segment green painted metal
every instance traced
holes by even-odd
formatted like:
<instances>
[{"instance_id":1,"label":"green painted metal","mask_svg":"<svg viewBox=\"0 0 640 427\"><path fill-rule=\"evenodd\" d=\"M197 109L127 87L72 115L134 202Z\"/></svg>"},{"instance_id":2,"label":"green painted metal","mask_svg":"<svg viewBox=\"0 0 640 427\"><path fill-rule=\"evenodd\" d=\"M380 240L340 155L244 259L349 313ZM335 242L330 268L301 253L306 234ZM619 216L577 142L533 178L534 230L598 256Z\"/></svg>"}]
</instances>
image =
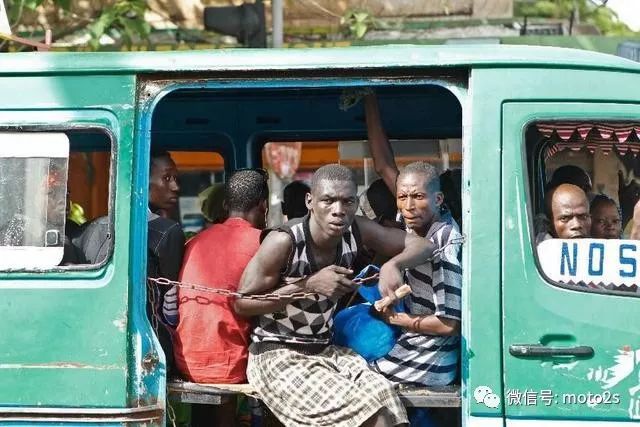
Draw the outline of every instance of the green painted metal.
<instances>
[{"instance_id":1,"label":"green painted metal","mask_svg":"<svg viewBox=\"0 0 640 427\"><path fill-rule=\"evenodd\" d=\"M393 45L377 47L315 49L275 49L269 50L247 49L177 52L143 52L65 53L13 54L0 56L0 74L37 74L44 73L67 74L102 73L142 73L192 71L307 70L350 70L387 69L391 67L433 67L438 68L463 67L497 67L504 68L529 66L547 68L584 68L618 70L640 72L640 64L622 58L577 50L543 47L497 46L427 46Z\"/></svg>"},{"instance_id":2,"label":"green painted metal","mask_svg":"<svg viewBox=\"0 0 640 427\"><path fill-rule=\"evenodd\" d=\"M0 315L4 325L0 334L0 406L128 407L129 314L130 212L130 192L122 191L113 208L116 232L114 257L105 267L92 271L33 273L4 273L0 275ZM64 129L73 126L89 126L108 129L114 136L118 152L114 183L116 188L131 188L131 163L132 159L135 80L133 76L115 76L101 75L73 77L53 76L20 76L0 78L0 125L16 127L40 126Z\"/></svg>"},{"instance_id":3,"label":"green painted metal","mask_svg":"<svg viewBox=\"0 0 640 427\"><path fill-rule=\"evenodd\" d=\"M62 54L16 54L0 56L0 125L50 125L89 124L107 128L115 135L117 154L114 209L115 243L114 257L105 267L91 271L0 274L0 315L4 321L0 337L0 405L18 406L123 407L162 402L162 375L160 363L156 376L142 371L143 360L155 347L140 309L143 292L144 233L131 232L144 227L150 118L157 101L153 92L136 101L136 78L153 79L152 73L159 73L158 91L173 84L165 80L180 80L187 85L211 72L210 82L225 83L217 77L258 90L285 79L299 78L302 86L314 76L314 85L322 86L317 70L331 70L331 86L346 70L352 78L368 79L395 73L418 79L448 73L451 68L471 71L468 88L457 88L463 111L464 170L463 174L464 230L463 349L463 411L465 416L596 419L628 419L623 406L602 408L508 406L504 396L507 389L552 389L560 394L600 390L584 376L589 368L606 364L621 346L637 344L640 299L587 294L564 290L545 283L537 271L533 255L522 137L527 121L553 118L640 119L639 64L615 57L565 49L497 46L487 47L445 46L441 47L391 46L382 48L309 50ZM536 343L542 335L560 332L575 336L577 343L596 347L596 358L571 367L514 358L507 350L510 343ZM480 386L490 387L502 400L495 409L475 401L473 391ZM232 148L243 165L251 154L244 146ZM263 80L244 78L244 71L262 72Z\"/></svg>"},{"instance_id":4,"label":"green painted metal","mask_svg":"<svg viewBox=\"0 0 640 427\"><path fill-rule=\"evenodd\" d=\"M632 366L627 380L606 391L596 379L603 375L612 375L606 370L615 364L615 357L621 349L637 350L640 334L636 326L640 320L640 300L631 296L603 295L563 289L546 282L536 268L532 239L531 205L528 201L529 186L523 150L523 132L527 124L539 120L569 119L574 120L625 120L640 121L640 88L635 76L627 74L612 74L593 71L577 71L568 75L552 69L535 79L527 70L514 70L507 76L489 70L482 72L483 82L501 77L501 86L494 89L494 100L490 103L492 112L502 116L502 250L503 331L502 335L505 414L509 418L523 417L594 420L629 420L632 414L629 409L633 401L629 387L638 386L638 375ZM574 358L556 359L517 358L508 353L510 344L534 344L542 342L557 346L587 345L595 349L594 357L583 361ZM510 402L506 394L516 392L551 390L554 400L548 405L539 401L534 405ZM592 406L571 400L590 394L605 397L609 394L609 403Z\"/></svg>"}]
</instances>

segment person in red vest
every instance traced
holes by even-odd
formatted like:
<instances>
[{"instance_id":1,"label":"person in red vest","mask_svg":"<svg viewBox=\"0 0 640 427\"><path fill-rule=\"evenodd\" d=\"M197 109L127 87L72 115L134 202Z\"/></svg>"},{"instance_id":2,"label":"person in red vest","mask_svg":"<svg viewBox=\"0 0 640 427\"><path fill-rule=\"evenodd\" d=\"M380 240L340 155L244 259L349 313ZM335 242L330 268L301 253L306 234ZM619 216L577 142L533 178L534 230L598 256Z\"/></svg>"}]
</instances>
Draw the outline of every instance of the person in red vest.
<instances>
[{"instance_id":1,"label":"person in red vest","mask_svg":"<svg viewBox=\"0 0 640 427\"><path fill-rule=\"evenodd\" d=\"M267 173L257 169L236 171L225 184L225 200L229 216L224 222L215 224L198 234L187 243L180 277L181 281L217 289L238 290L240 279L244 269L258 249L261 230L265 228L268 205ZM186 380L198 383L245 383L250 329L250 320L237 315L234 310L232 298L207 292L179 288L178 296L179 306L179 321L174 339L174 354L177 369ZM200 418L209 425L232 426L236 424L235 404L233 400L227 404L216 407L214 413L203 405L194 405L192 415L194 426Z\"/></svg>"}]
</instances>

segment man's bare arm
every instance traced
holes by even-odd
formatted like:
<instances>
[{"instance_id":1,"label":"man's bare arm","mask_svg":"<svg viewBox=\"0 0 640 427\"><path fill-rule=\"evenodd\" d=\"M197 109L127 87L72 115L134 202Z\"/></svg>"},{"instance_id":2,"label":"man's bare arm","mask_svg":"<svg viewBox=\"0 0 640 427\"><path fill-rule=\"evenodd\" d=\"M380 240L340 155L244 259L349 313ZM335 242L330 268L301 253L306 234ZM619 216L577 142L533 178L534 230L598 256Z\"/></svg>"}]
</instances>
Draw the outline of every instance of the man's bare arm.
<instances>
[{"instance_id":1,"label":"man's bare arm","mask_svg":"<svg viewBox=\"0 0 640 427\"><path fill-rule=\"evenodd\" d=\"M271 232L265 239L243 273L240 282L239 292L249 294L275 293L284 295L299 292L305 287L303 283L290 284L276 289L281 280L281 271L288 259L292 246L291 238L286 233L280 232ZM244 299L235 299L234 308L237 314L248 317L282 310L291 300L283 296L282 300L263 301Z\"/></svg>"},{"instance_id":2,"label":"man's bare arm","mask_svg":"<svg viewBox=\"0 0 640 427\"><path fill-rule=\"evenodd\" d=\"M396 194L396 181L399 173L389 141L382 125L377 98L373 93L365 97L365 111L369 144L374 162L374 167L376 171L382 178L387 186L394 195Z\"/></svg>"},{"instance_id":3,"label":"man's bare arm","mask_svg":"<svg viewBox=\"0 0 640 427\"><path fill-rule=\"evenodd\" d=\"M405 329L422 334L448 336L459 335L460 321L444 317L439 317L434 315L420 316L413 315L406 313L398 313L391 309L386 309L382 316L387 323L398 326Z\"/></svg>"},{"instance_id":4,"label":"man's bare arm","mask_svg":"<svg viewBox=\"0 0 640 427\"><path fill-rule=\"evenodd\" d=\"M382 296L393 296L393 292L403 284L403 270L415 267L424 263L432 256L435 246L428 239L409 234L399 229L384 227L364 217L356 217L357 224L364 244L376 252L392 258L381 267L379 285Z\"/></svg>"},{"instance_id":5,"label":"man's bare arm","mask_svg":"<svg viewBox=\"0 0 640 427\"><path fill-rule=\"evenodd\" d=\"M347 293L352 292L355 286L348 276L354 273L350 270L336 265L327 266L316 273L295 283L276 288L282 280L281 273L288 260L292 245L291 238L284 232L272 232L267 236L254 256L247 266L240 281L240 292L250 294L274 293L282 296L281 300L266 301L262 300L236 299L234 306L236 313L243 316L253 316L280 311L293 299L286 297L292 293L302 292L315 293L331 298L338 298Z\"/></svg>"}]
</instances>

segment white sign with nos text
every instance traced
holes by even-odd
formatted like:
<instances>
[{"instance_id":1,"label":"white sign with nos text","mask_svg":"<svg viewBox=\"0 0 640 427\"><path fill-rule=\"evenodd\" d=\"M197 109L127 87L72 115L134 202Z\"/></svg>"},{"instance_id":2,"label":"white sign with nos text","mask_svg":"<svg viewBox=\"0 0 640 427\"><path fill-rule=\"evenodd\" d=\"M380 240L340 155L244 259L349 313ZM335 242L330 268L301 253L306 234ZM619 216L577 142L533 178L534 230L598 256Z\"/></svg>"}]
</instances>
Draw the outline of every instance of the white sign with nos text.
<instances>
[{"instance_id":1,"label":"white sign with nos text","mask_svg":"<svg viewBox=\"0 0 640 427\"><path fill-rule=\"evenodd\" d=\"M545 275L554 281L567 283L571 282L575 283L579 282L619 286L624 285L628 286L639 285L638 266L640 259L640 241L631 240L575 239L549 239L540 243L537 248L540 264Z\"/></svg>"}]
</instances>

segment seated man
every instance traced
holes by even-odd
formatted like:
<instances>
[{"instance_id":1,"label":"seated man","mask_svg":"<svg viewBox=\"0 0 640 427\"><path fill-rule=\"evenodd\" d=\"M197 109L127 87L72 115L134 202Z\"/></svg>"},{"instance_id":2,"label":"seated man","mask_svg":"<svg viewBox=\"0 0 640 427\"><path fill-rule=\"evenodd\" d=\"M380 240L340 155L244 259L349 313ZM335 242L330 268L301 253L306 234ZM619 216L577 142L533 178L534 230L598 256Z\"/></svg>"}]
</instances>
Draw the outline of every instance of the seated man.
<instances>
[{"instance_id":1,"label":"seated man","mask_svg":"<svg viewBox=\"0 0 640 427\"><path fill-rule=\"evenodd\" d=\"M151 155L149 175L149 205L147 215L147 277L162 277L172 280L177 280L181 263L185 238L181 226L174 221L161 216L156 213L176 209L179 190L177 182L177 169L168 152L155 152ZM105 216L94 219L84 227L82 233L74 242L77 246L82 257L87 263L98 264L106 259L112 243L113 237L109 230L109 217ZM166 315L178 316L175 298L169 306L165 305L164 309L165 315L161 314L164 295L170 291L153 285L147 288L147 300L146 309L147 315L156 332L160 343L167 357L167 365L169 372L173 364L173 354L170 334L164 323L168 322Z\"/></svg>"},{"instance_id":2,"label":"seated man","mask_svg":"<svg viewBox=\"0 0 640 427\"><path fill-rule=\"evenodd\" d=\"M181 282L196 283L200 286L237 291L242 273L259 246L260 230L264 228L268 204L267 175L257 170L243 170L234 173L227 181L225 191L229 217L222 223L215 223L195 236L188 242L180 277ZM246 378L250 325L249 321L237 315L233 309L233 300L225 296L181 288L179 292L179 322L174 339L176 367L186 380L201 383L245 383ZM207 420L209 425L235 426L235 399L219 407L214 422ZM194 421L199 422L200 414L197 410L204 409L194 407Z\"/></svg>"},{"instance_id":3,"label":"seated man","mask_svg":"<svg viewBox=\"0 0 640 427\"><path fill-rule=\"evenodd\" d=\"M305 216L308 211L305 203L306 195L310 190L308 185L301 181L293 181L285 186L283 190L283 199L281 203L282 214L285 216L286 221Z\"/></svg>"},{"instance_id":4,"label":"seated man","mask_svg":"<svg viewBox=\"0 0 640 427\"><path fill-rule=\"evenodd\" d=\"M440 190L440 178L435 167L425 162L415 162L408 165L400 172L397 168L389 142L382 127L376 97L370 94L365 100L365 107L369 141L376 171L381 175L389 188L396 196L396 204L401 213L409 233L425 238L443 251L434 260L424 258L420 264L407 272L406 279L413 293L406 298L407 313L396 313L391 307L382 314L387 323L401 327L403 332L393 349L384 357L374 362L375 369L394 382L429 386L450 384L456 379L459 350L459 331L461 316L461 293L462 279L459 253L462 237L453 221L448 223L439 218L444 195Z\"/></svg>"},{"instance_id":5,"label":"seated man","mask_svg":"<svg viewBox=\"0 0 640 427\"><path fill-rule=\"evenodd\" d=\"M622 231L622 223L619 210L614 200L603 194L599 194L592 200L590 208L591 222L591 237L601 239L620 239Z\"/></svg>"},{"instance_id":6,"label":"seated man","mask_svg":"<svg viewBox=\"0 0 640 427\"><path fill-rule=\"evenodd\" d=\"M255 316L247 373L249 381L263 401L285 426L315 425L320 426L393 425L407 423L406 412L390 383L381 375L370 370L365 360L349 349L330 345L332 321L337 301L341 296L354 290L355 286L349 278L353 262L363 244L391 258L380 270L380 285L383 295L390 295L403 283L402 272L417 265L432 254L433 245L401 230L383 227L363 217L356 217L357 203L356 185L352 170L333 163L315 171L306 203L309 215L289 222L267 234L242 276L240 291L249 294L276 293L280 299L268 300L236 299L235 310L243 316ZM288 295L301 292L315 294L294 299Z\"/></svg>"},{"instance_id":7,"label":"seated man","mask_svg":"<svg viewBox=\"0 0 640 427\"><path fill-rule=\"evenodd\" d=\"M547 214L550 220L549 230L549 235L541 239L552 238L569 239L590 237L591 229L591 217L589 211L589 204L586 193L578 186L571 184L561 184L547 193L546 202Z\"/></svg>"}]
</instances>

